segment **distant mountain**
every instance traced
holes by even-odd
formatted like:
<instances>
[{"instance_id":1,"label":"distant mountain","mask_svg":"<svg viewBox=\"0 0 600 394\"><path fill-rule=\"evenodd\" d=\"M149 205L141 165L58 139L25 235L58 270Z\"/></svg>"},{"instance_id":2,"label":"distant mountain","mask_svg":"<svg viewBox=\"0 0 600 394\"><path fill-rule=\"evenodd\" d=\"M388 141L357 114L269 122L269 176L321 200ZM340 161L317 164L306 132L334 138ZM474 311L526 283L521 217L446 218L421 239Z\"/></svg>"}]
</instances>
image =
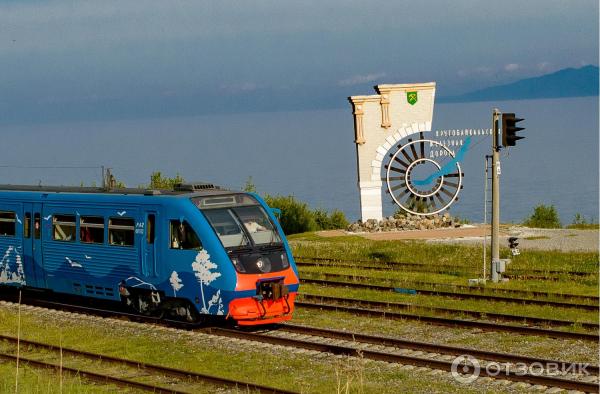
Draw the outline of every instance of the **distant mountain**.
<instances>
[{"instance_id":1,"label":"distant mountain","mask_svg":"<svg viewBox=\"0 0 600 394\"><path fill-rule=\"evenodd\" d=\"M508 84L490 87L457 96L441 97L439 101L444 102L462 102L479 101L546 98L573 97L590 96L598 96L599 92L599 69L597 66L589 65L577 69L573 68L566 68L553 73L537 77L524 79Z\"/></svg>"}]
</instances>

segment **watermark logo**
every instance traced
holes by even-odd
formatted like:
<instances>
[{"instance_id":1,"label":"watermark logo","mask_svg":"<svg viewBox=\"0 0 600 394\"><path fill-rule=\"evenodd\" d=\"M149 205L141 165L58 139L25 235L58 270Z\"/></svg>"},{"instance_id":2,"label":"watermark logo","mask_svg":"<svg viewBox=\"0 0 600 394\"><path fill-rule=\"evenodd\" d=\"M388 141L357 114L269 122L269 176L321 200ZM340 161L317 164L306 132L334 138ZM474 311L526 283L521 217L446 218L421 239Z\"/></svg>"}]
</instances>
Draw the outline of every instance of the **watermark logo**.
<instances>
[{"instance_id":1,"label":"watermark logo","mask_svg":"<svg viewBox=\"0 0 600 394\"><path fill-rule=\"evenodd\" d=\"M451 366L451 371L453 378L457 381L461 383L467 384L471 383L476 380L479 376L480 372L480 366L479 361L475 358L469 355L461 355L455 358Z\"/></svg>"},{"instance_id":2,"label":"watermark logo","mask_svg":"<svg viewBox=\"0 0 600 394\"><path fill-rule=\"evenodd\" d=\"M451 367L451 373L454 379L458 382L466 384L474 382L480 375L483 372L485 376L496 377L502 375L525 376L523 375L540 376L545 374L552 375L563 375L567 374L584 375L590 375L590 372L586 370L590 363L569 363L547 362L548 363L534 362L529 364L520 362L512 363L486 362L483 368L479 360L470 355L460 355L453 360Z\"/></svg>"}]
</instances>

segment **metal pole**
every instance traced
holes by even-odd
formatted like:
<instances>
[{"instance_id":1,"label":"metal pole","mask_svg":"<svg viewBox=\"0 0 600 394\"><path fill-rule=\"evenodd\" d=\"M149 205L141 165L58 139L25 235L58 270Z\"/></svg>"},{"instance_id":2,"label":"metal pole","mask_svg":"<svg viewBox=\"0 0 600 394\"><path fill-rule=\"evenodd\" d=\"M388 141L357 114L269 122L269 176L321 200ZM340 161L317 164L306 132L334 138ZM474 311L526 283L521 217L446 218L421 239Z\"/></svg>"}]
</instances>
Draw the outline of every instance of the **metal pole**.
<instances>
[{"instance_id":1,"label":"metal pole","mask_svg":"<svg viewBox=\"0 0 600 394\"><path fill-rule=\"evenodd\" d=\"M484 227L483 250L483 280L486 281L487 251L487 228L486 230L487 222L487 213L488 183L488 179L489 175L488 166L488 160L489 156L485 155L484 181Z\"/></svg>"},{"instance_id":2,"label":"metal pole","mask_svg":"<svg viewBox=\"0 0 600 394\"><path fill-rule=\"evenodd\" d=\"M500 195L499 184L500 172L499 149L499 144L498 139L500 113L498 109L494 109L492 122L493 124L492 142L493 146L492 153L492 240L491 238L492 280L497 283L499 279L497 271L497 265L499 261L499 234L500 212Z\"/></svg>"}]
</instances>

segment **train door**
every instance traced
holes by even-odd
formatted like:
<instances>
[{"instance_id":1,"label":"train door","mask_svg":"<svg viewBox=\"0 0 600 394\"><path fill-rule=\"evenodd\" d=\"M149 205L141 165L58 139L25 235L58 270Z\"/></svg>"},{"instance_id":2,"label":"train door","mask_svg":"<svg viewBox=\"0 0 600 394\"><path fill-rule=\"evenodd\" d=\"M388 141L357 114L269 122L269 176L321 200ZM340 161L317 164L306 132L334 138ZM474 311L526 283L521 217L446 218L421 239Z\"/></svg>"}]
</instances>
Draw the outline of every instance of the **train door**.
<instances>
[{"instance_id":1,"label":"train door","mask_svg":"<svg viewBox=\"0 0 600 394\"><path fill-rule=\"evenodd\" d=\"M24 267L25 275L27 279L27 285L33 287L45 287L43 268L42 251L42 239L41 235L42 227L42 203L23 203L23 225Z\"/></svg>"},{"instance_id":2,"label":"train door","mask_svg":"<svg viewBox=\"0 0 600 394\"><path fill-rule=\"evenodd\" d=\"M142 274L147 277L153 277L157 275L156 268L156 226L157 212L153 210L149 211L146 211L145 218L145 234L143 243L142 262Z\"/></svg>"}]
</instances>

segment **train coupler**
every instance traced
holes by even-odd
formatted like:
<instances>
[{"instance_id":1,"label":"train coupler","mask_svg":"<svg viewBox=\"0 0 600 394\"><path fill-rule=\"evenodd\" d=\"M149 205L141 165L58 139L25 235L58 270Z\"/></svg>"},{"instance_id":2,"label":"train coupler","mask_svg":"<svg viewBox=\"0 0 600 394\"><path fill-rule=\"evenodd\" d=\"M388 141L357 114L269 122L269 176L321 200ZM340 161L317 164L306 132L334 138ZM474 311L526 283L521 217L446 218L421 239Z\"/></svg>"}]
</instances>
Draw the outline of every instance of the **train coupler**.
<instances>
[{"instance_id":1,"label":"train coupler","mask_svg":"<svg viewBox=\"0 0 600 394\"><path fill-rule=\"evenodd\" d=\"M279 279L275 280L271 280L259 281L257 284L257 299L264 300L278 300L288 295L289 293L289 289L284 283L283 279Z\"/></svg>"}]
</instances>

